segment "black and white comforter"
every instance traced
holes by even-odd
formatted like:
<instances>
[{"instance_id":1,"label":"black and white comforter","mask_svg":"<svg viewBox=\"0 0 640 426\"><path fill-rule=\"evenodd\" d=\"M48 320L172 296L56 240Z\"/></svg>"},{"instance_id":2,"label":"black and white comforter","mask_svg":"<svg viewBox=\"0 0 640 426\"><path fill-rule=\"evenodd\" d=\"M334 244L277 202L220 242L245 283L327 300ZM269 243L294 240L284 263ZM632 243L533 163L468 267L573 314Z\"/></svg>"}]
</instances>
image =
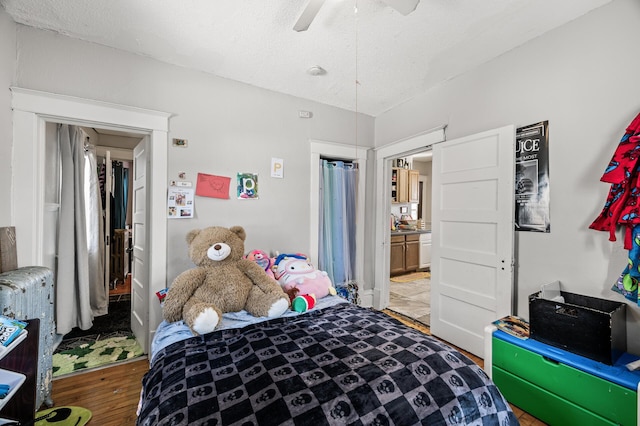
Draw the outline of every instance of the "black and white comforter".
<instances>
[{"instance_id":1,"label":"black and white comforter","mask_svg":"<svg viewBox=\"0 0 640 426\"><path fill-rule=\"evenodd\" d=\"M401 425L518 425L517 419L496 387L479 367L458 351L429 336L419 332L380 312L345 303L295 317L274 319L238 329L223 330L173 343L156 354L150 370L144 378L138 425Z\"/></svg>"}]
</instances>

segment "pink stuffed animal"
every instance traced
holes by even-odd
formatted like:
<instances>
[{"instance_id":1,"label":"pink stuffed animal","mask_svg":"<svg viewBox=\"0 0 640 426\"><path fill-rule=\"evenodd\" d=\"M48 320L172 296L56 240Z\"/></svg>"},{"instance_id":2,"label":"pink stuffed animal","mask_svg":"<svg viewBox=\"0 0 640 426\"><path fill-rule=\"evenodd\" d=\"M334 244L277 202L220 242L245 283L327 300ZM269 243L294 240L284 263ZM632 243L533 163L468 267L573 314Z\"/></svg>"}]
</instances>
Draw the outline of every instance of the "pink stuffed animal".
<instances>
[{"instance_id":1,"label":"pink stuffed animal","mask_svg":"<svg viewBox=\"0 0 640 426\"><path fill-rule=\"evenodd\" d=\"M267 253L261 250L252 250L243 258L256 262L270 277L274 278L274 273L272 269L273 263L273 259L269 257Z\"/></svg>"},{"instance_id":2,"label":"pink stuffed animal","mask_svg":"<svg viewBox=\"0 0 640 426\"><path fill-rule=\"evenodd\" d=\"M300 295L313 295L315 299L319 299L329 294L336 295L336 291L330 279L325 271L320 271L316 270L305 255L297 254L281 254L276 259L273 266L275 278L286 292L294 288L297 289Z\"/></svg>"}]
</instances>

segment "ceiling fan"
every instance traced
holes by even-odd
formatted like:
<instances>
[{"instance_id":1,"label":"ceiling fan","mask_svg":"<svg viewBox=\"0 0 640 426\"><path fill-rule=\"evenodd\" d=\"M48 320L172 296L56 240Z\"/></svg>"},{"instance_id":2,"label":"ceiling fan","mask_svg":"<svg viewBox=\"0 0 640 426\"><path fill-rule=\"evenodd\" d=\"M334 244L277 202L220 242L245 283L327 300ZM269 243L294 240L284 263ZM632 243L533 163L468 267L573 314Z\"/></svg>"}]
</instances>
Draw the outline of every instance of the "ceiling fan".
<instances>
[{"instance_id":1,"label":"ceiling fan","mask_svg":"<svg viewBox=\"0 0 640 426\"><path fill-rule=\"evenodd\" d=\"M300 32L307 30L313 21L318 12L326 0L310 0L301 14L293 28L295 31ZM407 15L415 10L420 0L381 0L385 3L403 15Z\"/></svg>"}]
</instances>

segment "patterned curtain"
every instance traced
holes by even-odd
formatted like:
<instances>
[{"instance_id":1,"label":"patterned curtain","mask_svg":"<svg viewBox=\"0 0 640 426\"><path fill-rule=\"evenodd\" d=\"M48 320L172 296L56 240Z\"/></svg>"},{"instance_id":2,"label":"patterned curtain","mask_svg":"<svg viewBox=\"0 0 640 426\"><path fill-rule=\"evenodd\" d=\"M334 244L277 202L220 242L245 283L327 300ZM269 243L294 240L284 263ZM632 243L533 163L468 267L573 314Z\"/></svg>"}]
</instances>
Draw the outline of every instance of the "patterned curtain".
<instances>
[{"instance_id":1,"label":"patterned curtain","mask_svg":"<svg viewBox=\"0 0 640 426\"><path fill-rule=\"evenodd\" d=\"M346 286L355 279L355 260L356 248L355 244L356 224L356 196L358 169L356 164L337 161L321 160L320 230L319 269L326 271L336 287Z\"/></svg>"}]
</instances>

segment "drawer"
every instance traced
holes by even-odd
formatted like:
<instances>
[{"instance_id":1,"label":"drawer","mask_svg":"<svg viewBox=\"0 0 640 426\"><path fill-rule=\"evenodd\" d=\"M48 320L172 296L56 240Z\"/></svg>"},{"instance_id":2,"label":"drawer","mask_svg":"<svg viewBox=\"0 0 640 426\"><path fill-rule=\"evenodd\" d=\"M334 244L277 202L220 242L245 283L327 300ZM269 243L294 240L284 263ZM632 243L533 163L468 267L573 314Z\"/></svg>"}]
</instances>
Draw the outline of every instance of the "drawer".
<instances>
[{"instance_id":1,"label":"drawer","mask_svg":"<svg viewBox=\"0 0 640 426\"><path fill-rule=\"evenodd\" d=\"M420 234L406 234L405 237L407 242L411 241L411 242L415 241L419 241L420 239Z\"/></svg>"},{"instance_id":2,"label":"drawer","mask_svg":"<svg viewBox=\"0 0 640 426\"><path fill-rule=\"evenodd\" d=\"M391 243L404 243L405 239L405 236L403 235L391 235Z\"/></svg>"},{"instance_id":3,"label":"drawer","mask_svg":"<svg viewBox=\"0 0 640 426\"><path fill-rule=\"evenodd\" d=\"M637 393L629 389L558 362L499 339L493 338L492 343L494 372L497 368L518 377L522 380L547 391L567 401L579 406L587 408L592 412L619 424L636 424L637 400Z\"/></svg>"},{"instance_id":4,"label":"drawer","mask_svg":"<svg viewBox=\"0 0 640 426\"><path fill-rule=\"evenodd\" d=\"M494 366L492 372L494 382L508 401L514 405L540 419L549 425L568 426L614 425L618 424L629 425L636 423L614 422L610 421L578 405L572 403L548 391L530 383L512 374Z\"/></svg>"}]
</instances>

